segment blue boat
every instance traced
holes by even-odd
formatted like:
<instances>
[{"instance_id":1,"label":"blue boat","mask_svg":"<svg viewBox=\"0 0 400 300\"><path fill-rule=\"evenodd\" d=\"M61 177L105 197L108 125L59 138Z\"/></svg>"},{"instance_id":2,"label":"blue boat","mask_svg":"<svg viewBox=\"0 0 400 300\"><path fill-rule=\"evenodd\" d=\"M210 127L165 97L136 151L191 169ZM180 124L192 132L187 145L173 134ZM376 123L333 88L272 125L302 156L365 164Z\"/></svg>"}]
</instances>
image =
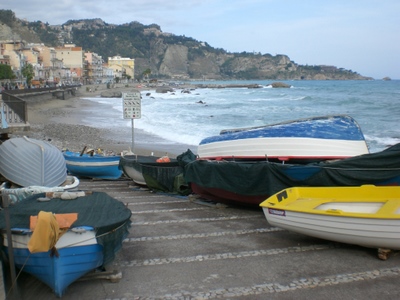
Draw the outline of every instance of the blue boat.
<instances>
[{"instance_id":1,"label":"blue boat","mask_svg":"<svg viewBox=\"0 0 400 300\"><path fill-rule=\"evenodd\" d=\"M314 117L290 121L257 127L222 130L219 135L208 137L202 140L198 147L198 155L200 159L238 159L249 160L266 159L276 161L304 162L339 159L343 159L368 153L369 151L363 134L360 127L352 117L345 115L335 115L331 116Z\"/></svg>"},{"instance_id":2,"label":"blue boat","mask_svg":"<svg viewBox=\"0 0 400 300\"><path fill-rule=\"evenodd\" d=\"M122 247L122 242L127 235L130 224L131 211L121 202L102 192L93 192L72 200L65 201L65 195L60 197L56 195L49 201L39 201L47 195L44 193L31 196L9 207L11 227L11 237L15 266L19 269L34 276L50 287L58 298L65 294L68 286L75 281L89 272L102 267L113 260L117 251ZM38 220L43 213L58 216L71 215L71 211L77 215L71 227L56 240L55 246L47 246L49 242L40 240L37 245L46 249L32 249L30 242L38 226L32 232L30 228L31 224L30 217L38 215ZM3 250L7 256L10 250L6 233L3 233ZM0 211L0 229L6 229L4 211ZM40 236L48 237L39 231ZM94 202L98 209L93 209ZM51 231L48 226L46 233ZM50 233L58 234L56 230ZM49 240L54 241L53 237Z\"/></svg>"},{"instance_id":3,"label":"blue boat","mask_svg":"<svg viewBox=\"0 0 400 300\"><path fill-rule=\"evenodd\" d=\"M112 180L119 179L122 174L122 170L119 169L120 156L116 155L112 155L108 156L97 154L91 154L68 151L64 151L63 153L66 163L66 167L69 173L76 176L80 177L84 177L104 179Z\"/></svg>"}]
</instances>

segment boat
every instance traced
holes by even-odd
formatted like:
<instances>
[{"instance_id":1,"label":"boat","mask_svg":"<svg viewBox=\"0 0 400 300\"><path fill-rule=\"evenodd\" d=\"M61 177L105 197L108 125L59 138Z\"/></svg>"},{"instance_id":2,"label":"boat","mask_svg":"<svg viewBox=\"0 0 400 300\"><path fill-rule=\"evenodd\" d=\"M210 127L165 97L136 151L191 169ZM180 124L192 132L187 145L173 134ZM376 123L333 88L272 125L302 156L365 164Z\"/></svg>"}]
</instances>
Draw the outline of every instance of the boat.
<instances>
[{"instance_id":1,"label":"boat","mask_svg":"<svg viewBox=\"0 0 400 300\"><path fill-rule=\"evenodd\" d=\"M400 143L379 152L366 154L341 160L306 164L294 164L270 162L266 160L262 161L200 160L192 160L184 166L184 179L189 185L193 193L205 199L226 204L257 206L263 201L272 195L286 188L300 186L332 187L341 186L357 186L367 184L380 185L400 185Z\"/></svg>"},{"instance_id":2,"label":"boat","mask_svg":"<svg viewBox=\"0 0 400 300\"><path fill-rule=\"evenodd\" d=\"M121 202L102 192L77 192L53 192L36 194L8 207L10 222L11 235L7 236L4 210L0 211L0 228L3 232L3 251L8 256L12 248L15 266L20 270L32 275L49 286L58 297L64 295L69 285L89 272L102 268L113 260L117 251L121 248L123 239L127 236L130 225L131 211ZM44 201L47 197L51 201ZM92 206L96 206L95 211Z\"/></svg>"},{"instance_id":3,"label":"boat","mask_svg":"<svg viewBox=\"0 0 400 300\"><path fill-rule=\"evenodd\" d=\"M160 157L154 156L150 156L131 154L126 155L121 155L120 161L119 163L119 167L127 177L131 178L136 184L145 186L146 182L142 170L142 164L157 164L157 160ZM175 162L173 161L170 163L175 164Z\"/></svg>"},{"instance_id":4,"label":"boat","mask_svg":"<svg viewBox=\"0 0 400 300\"><path fill-rule=\"evenodd\" d=\"M130 178L137 184L141 186L145 186L152 190L164 192L184 194L188 193L188 185L182 182L183 176L183 168L178 160L174 158L170 158L167 156L160 157L154 156L147 156L130 154L128 155L121 155L119 166L126 176ZM189 150L181 155L188 155L194 159L195 155Z\"/></svg>"},{"instance_id":5,"label":"boat","mask_svg":"<svg viewBox=\"0 0 400 300\"><path fill-rule=\"evenodd\" d=\"M326 160L342 159L369 153L368 147L360 127L354 119L347 115L331 115L333 116L312 117L263 126L256 127L222 130L219 135L208 137L202 140L198 146L198 155L200 159L236 159L251 160L264 159L267 157L269 161L308 162Z\"/></svg>"},{"instance_id":6,"label":"boat","mask_svg":"<svg viewBox=\"0 0 400 300\"><path fill-rule=\"evenodd\" d=\"M12 183L7 181L3 182L0 186L0 191L2 195L8 195L8 204L14 204L34 194L37 194L45 192L56 192L67 191L75 189L78 187L80 182L78 178L74 176L67 176L66 181L59 186L55 187L32 186L24 187L19 187Z\"/></svg>"},{"instance_id":7,"label":"boat","mask_svg":"<svg viewBox=\"0 0 400 300\"><path fill-rule=\"evenodd\" d=\"M120 156L118 155L104 155L96 153L91 152L87 153L82 153L85 151L78 152L74 152L67 150L63 152L66 163L66 167L69 173L69 174L80 177L84 177L100 179L114 180L119 179L122 175L122 171L118 168L119 164Z\"/></svg>"},{"instance_id":8,"label":"boat","mask_svg":"<svg viewBox=\"0 0 400 300\"><path fill-rule=\"evenodd\" d=\"M61 151L56 147L44 141L29 138L25 137L11 138L0 144L0 174L7 180L22 187L31 186L43 186L52 187L61 185L66 180L67 174L66 162Z\"/></svg>"},{"instance_id":9,"label":"boat","mask_svg":"<svg viewBox=\"0 0 400 300\"><path fill-rule=\"evenodd\" d=\"M286 229L295 232L314 237L337 242L357 245L372 248L395 250L400 250L400 234L399 230L400 224L400 187L364 185L356 187L294 187L283 190L273 195L260 204L267 220L270 225Z\"/></svg>"}]
</instances>

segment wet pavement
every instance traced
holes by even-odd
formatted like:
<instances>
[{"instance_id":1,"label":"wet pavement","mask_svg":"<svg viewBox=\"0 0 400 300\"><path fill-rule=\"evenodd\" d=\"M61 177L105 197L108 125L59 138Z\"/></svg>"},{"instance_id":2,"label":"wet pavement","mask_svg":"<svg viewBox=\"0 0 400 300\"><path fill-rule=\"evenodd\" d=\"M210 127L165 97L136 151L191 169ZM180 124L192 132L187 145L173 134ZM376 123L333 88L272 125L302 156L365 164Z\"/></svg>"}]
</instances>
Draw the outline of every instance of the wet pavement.
<instances>
[{"instance_id":1,"label":"wet pavement","mask_svg":"<svg viewBox=\"0 0 400 300\"><path fill-rule=\"evenodd\" d=\"M234 206L217 205L193 196L184 196L155 193L139 187L130 180L109 181L81 179L79 189L105 192L126 204L132 212L130 233L113 262L106 267L106 272L93 273L71 284L62 299L68 300L91 299L248 299L398 299L400 295L400 256L396 251L386 260L378 259L377 250L351 245L335 243L298 234L270 226L266 220L261 208L250 209ZM18 273L18 299L58 299L46 285L24 273Z\"/></svg>"}]
</instances>

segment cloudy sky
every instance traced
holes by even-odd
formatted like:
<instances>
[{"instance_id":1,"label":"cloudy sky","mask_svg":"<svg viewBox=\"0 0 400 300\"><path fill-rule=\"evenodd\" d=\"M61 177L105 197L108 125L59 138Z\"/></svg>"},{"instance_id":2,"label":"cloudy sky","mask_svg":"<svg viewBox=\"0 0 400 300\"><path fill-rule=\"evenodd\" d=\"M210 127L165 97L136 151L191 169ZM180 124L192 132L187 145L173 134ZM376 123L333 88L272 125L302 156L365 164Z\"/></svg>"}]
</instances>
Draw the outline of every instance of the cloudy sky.
<instances>
[{"instance_id":1,"label":"cloudy sky","mask_svg":"<svg viewBox=\"0 0 400 300\"><path fill-rule=\"evenodd\" d=\"M117 1L93 0L78 1L74 0L59 0L55 1L41 0L13 0L1 5L1 9L10 9L15 13L17 18L33 21L43 21L55 26L71 20L99 18L110 24L120 24L137 21L145 25L154 24L160 25L162 31L194 38L199 41L204 41L216 48L222 48L230 52L259 52L263 54L285 54L298 64L309 65L332 65L378 79L388 76L394 79L400 79L400 0L288 0L284 1L272 0L147 0L121 0Z\"/></svg>"}]
</instances>

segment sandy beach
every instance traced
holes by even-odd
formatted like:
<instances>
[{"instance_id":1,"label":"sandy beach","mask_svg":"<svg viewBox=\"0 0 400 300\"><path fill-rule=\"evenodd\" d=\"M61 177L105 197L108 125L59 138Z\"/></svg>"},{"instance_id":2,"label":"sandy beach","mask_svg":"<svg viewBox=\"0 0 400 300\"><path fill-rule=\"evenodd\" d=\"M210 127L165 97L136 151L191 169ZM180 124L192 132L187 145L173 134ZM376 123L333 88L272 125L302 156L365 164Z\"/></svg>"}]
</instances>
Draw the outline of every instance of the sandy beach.
<instances>
[{"instance_id":1,"label":"sandy beach","mask_svg":"<svg viewBox=\"0 0 400 300\"><path fill-rule=\"evenodd\" d=\"M158 143L156 137L150 137L155 143L148 144L149 136L142 131L134 130L134 141L132 145L132 132L131 128L112 129L102 128L97 128L86 125L84 121L89 109L96 107L100 104L82 98L89 97L100 97L101 93L108 89L105 85L83 86L78 89L76 96L65 100L55 99L31 102L28 102L28 121L30 125L30 131L10 133L10 137L24 136L40 140L44 140L54 145L62 150L80 151L85 147L95 149L99 148L108 153L117 153L134 148L134 153L141 155L149 155L152 153L157 156L161 156L167 153L170 157L174 157L186 151L191 146L179 144L166 144L162 142ZM109 91L116 92L128 92L138 88L134 87L117 86ZM147 141L145 144L140 141Z\"/></svg>"}]
</instances>

